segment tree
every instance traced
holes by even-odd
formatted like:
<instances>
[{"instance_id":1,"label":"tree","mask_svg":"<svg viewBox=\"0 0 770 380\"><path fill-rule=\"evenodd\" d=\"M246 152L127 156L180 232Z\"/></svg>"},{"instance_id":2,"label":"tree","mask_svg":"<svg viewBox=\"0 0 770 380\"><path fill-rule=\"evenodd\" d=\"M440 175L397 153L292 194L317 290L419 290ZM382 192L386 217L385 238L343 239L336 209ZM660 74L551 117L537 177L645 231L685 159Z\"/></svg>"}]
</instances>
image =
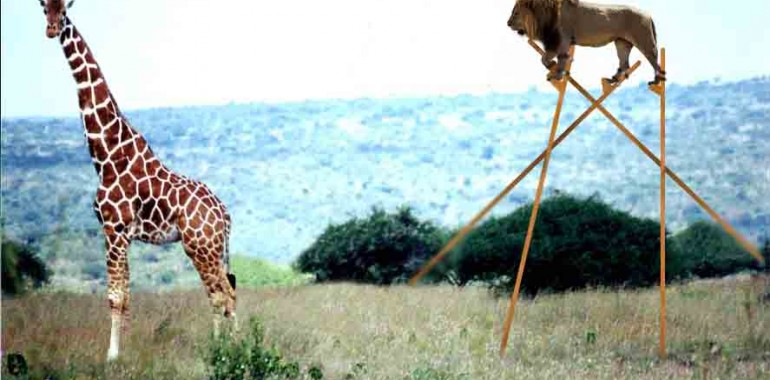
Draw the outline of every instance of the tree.
<instances>
[{"instance_id":1,"label":"tree","mask_svg":"<svg viewBox=\"0 0 770 380\"><path fill-rule=\"evenodd\" d=\"M761 251L763 257L764 257L765 261L763 270L769 272L770 272L770 235L764 236L764 240Z\"/></svg>"},{"instance_id":2,"label":"tree","mask_svg":"<svg viewBox=\"0 0 770 380\"><path fill-rule=\"evenodd\" d=\"M541 204L524 273L523 290L529 293L535 293L541 290L561 291L594 285L615 286L641 286L656 283L659 272L659 224L654 221L635 217L627 213L615 210L594 196L582 199L566 194L558 194L545 200ZM462 246L457 268L461 283L480 281L498 290L509 292L513 288L533 204L528 204L505 216L492 218L473 231ZM676 270L677 247L670 247L667 262L673 264L668 277Z\"/></svg>"},{"instance_id":3,"label":"tree","mask_svg":"<svg viewBox=\"0 0 770 380\"><path fill-rule=\"evenodd\" d=\"M692 275L700 277L708 277L723 276L746 269L750 269L755 263L755 259L739 244L717 224L705 221L698 221L676 235L674 239L681 252L684 270Z\"/></svg>"},{"instance_id":4,"label":"tree","mask_svg":"<svg viewBox=\"0 0 770 380\"><path fill-rule=\"evenodd\" d=\"M40 260L35 251L28 246L19 242L10 240L3 236L0 246L2 259L2 293L5 295L13 295L22 294L30 288L38 288L48 282L50 277L50 272L45 263Z\"/></svg>"},{"instance_id":5,"label":"tree","mask_svg":"<svg viewBox=\"0 0 770 380\"><path fill-rule=\"evenodd\" d=\"M420 221L408 207L403 207L392 214L375 208L367 218L361 219L356 218L338 225L330 225L310 247L301 253L294 265L297 270L315 275L317 282L335 281L348 281L378 284L382 285L405 281L433 254L439 250L446 239L446 232L430 222ZM441 275L434 272L433 279Z\"/></svg>"}]
</instances>

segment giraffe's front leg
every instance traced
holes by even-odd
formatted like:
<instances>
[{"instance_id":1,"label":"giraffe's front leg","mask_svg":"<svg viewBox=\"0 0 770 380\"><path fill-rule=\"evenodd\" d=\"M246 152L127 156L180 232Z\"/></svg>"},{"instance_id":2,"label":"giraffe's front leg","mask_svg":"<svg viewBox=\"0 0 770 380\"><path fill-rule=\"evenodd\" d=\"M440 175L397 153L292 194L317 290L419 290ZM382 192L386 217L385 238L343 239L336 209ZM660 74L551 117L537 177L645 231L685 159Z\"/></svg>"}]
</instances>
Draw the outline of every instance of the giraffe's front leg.
<instances>
[{"instance_id":1,"label":"giraffe's front leg","mask_svg":"<svg viewBox=\"0 0 770 380\"><path fill-rule=\"evenodd\" d=\"M119 352L120 336L123 325L125 323L124 319L127 313L129 300L129 270L127 258L127 253L130 243L129 239L123 234L105 230L106 239L108 286L108 300L111 313L111 328L109 348L107 354L107 361L117 358Z\"/></svg>"}]
</instances>

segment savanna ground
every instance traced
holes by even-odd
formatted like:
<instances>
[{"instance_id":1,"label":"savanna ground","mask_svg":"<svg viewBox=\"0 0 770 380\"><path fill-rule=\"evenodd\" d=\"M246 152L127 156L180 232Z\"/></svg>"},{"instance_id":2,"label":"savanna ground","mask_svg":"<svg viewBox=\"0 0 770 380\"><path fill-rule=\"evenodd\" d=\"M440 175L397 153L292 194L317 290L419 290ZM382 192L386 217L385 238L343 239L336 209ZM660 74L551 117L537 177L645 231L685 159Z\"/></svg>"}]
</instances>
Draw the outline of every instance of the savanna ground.
<instances>
[{"instance_id":1,"label":"savanna ground","mask_svg":"<svg viewBox=\"0 0 770 380\"><path fill-rule=\"evenodd\" d=\"M325 379L653 379L668 378L726 379L770 379L770 302L761 298L770 290L769 279L741 277L730 280L700 281L668 287L668 360L657 359L659 290L597 290L540 296L521 301L518 308L507 356L501 360L497 353L507 298L494 298L481 287L422 286L414 288L405 286L377 287L346 284L299 286L258 290L238 289L238 317L243 327L251 315L263 320L268 345L275 345L285 358L298 361L302 367L321 366ZM22 352L32 369L46 368L74 378L124 378L195 379L206 378L207 370L203 357L210 330L211 315L202 289L155 294L139 293L132 296L131 326L125 336L121 359L114 364L103 365L109 334L109 315L104 296L61 293L41 293L2 302L2 352Z\"/></svg>"}]
</instances>

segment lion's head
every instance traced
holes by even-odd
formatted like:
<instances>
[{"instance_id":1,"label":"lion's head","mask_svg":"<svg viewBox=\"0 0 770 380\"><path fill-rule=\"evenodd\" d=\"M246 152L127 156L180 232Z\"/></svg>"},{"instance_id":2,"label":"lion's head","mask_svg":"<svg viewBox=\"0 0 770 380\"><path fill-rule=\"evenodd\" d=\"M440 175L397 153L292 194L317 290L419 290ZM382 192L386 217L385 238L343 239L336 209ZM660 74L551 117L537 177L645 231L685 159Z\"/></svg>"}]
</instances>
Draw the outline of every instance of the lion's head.
<instances>
[{"instance_id":1,"label":"lion's head","mask_svg":"<svg viewBox=\"0 0 770 380\"><path fill-rule=\"evenodd\" d=\"M507 24L514 31L520 35L525 35L532 39L543 39L545 34L549 34L557 28L557 24L560 14L561 5L563 0L517 0L514 6L510 17Z\"/></svg>"}]
</instances>

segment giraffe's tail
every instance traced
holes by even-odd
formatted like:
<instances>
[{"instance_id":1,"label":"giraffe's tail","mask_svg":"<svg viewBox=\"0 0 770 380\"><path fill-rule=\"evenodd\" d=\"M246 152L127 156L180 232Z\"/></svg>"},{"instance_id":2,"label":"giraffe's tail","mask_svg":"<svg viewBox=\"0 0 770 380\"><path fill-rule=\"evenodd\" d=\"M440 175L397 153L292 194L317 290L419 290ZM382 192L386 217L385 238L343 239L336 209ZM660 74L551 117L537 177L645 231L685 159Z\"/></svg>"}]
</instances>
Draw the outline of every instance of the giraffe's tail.
<instances>
[{"instance_id":1,"label":"giraffe's tail","mask_svg":"<svg viewBox=\"0 0 770 380\"><path fill-rule=\"evenodd\" d=\"M235 290L236 288L236 276L231 272L230 259L230 220L229 215L226 220L224 249L223 256L223 263L226 274L227 279L231 287Z\"/></svg>"}]
</instances>

